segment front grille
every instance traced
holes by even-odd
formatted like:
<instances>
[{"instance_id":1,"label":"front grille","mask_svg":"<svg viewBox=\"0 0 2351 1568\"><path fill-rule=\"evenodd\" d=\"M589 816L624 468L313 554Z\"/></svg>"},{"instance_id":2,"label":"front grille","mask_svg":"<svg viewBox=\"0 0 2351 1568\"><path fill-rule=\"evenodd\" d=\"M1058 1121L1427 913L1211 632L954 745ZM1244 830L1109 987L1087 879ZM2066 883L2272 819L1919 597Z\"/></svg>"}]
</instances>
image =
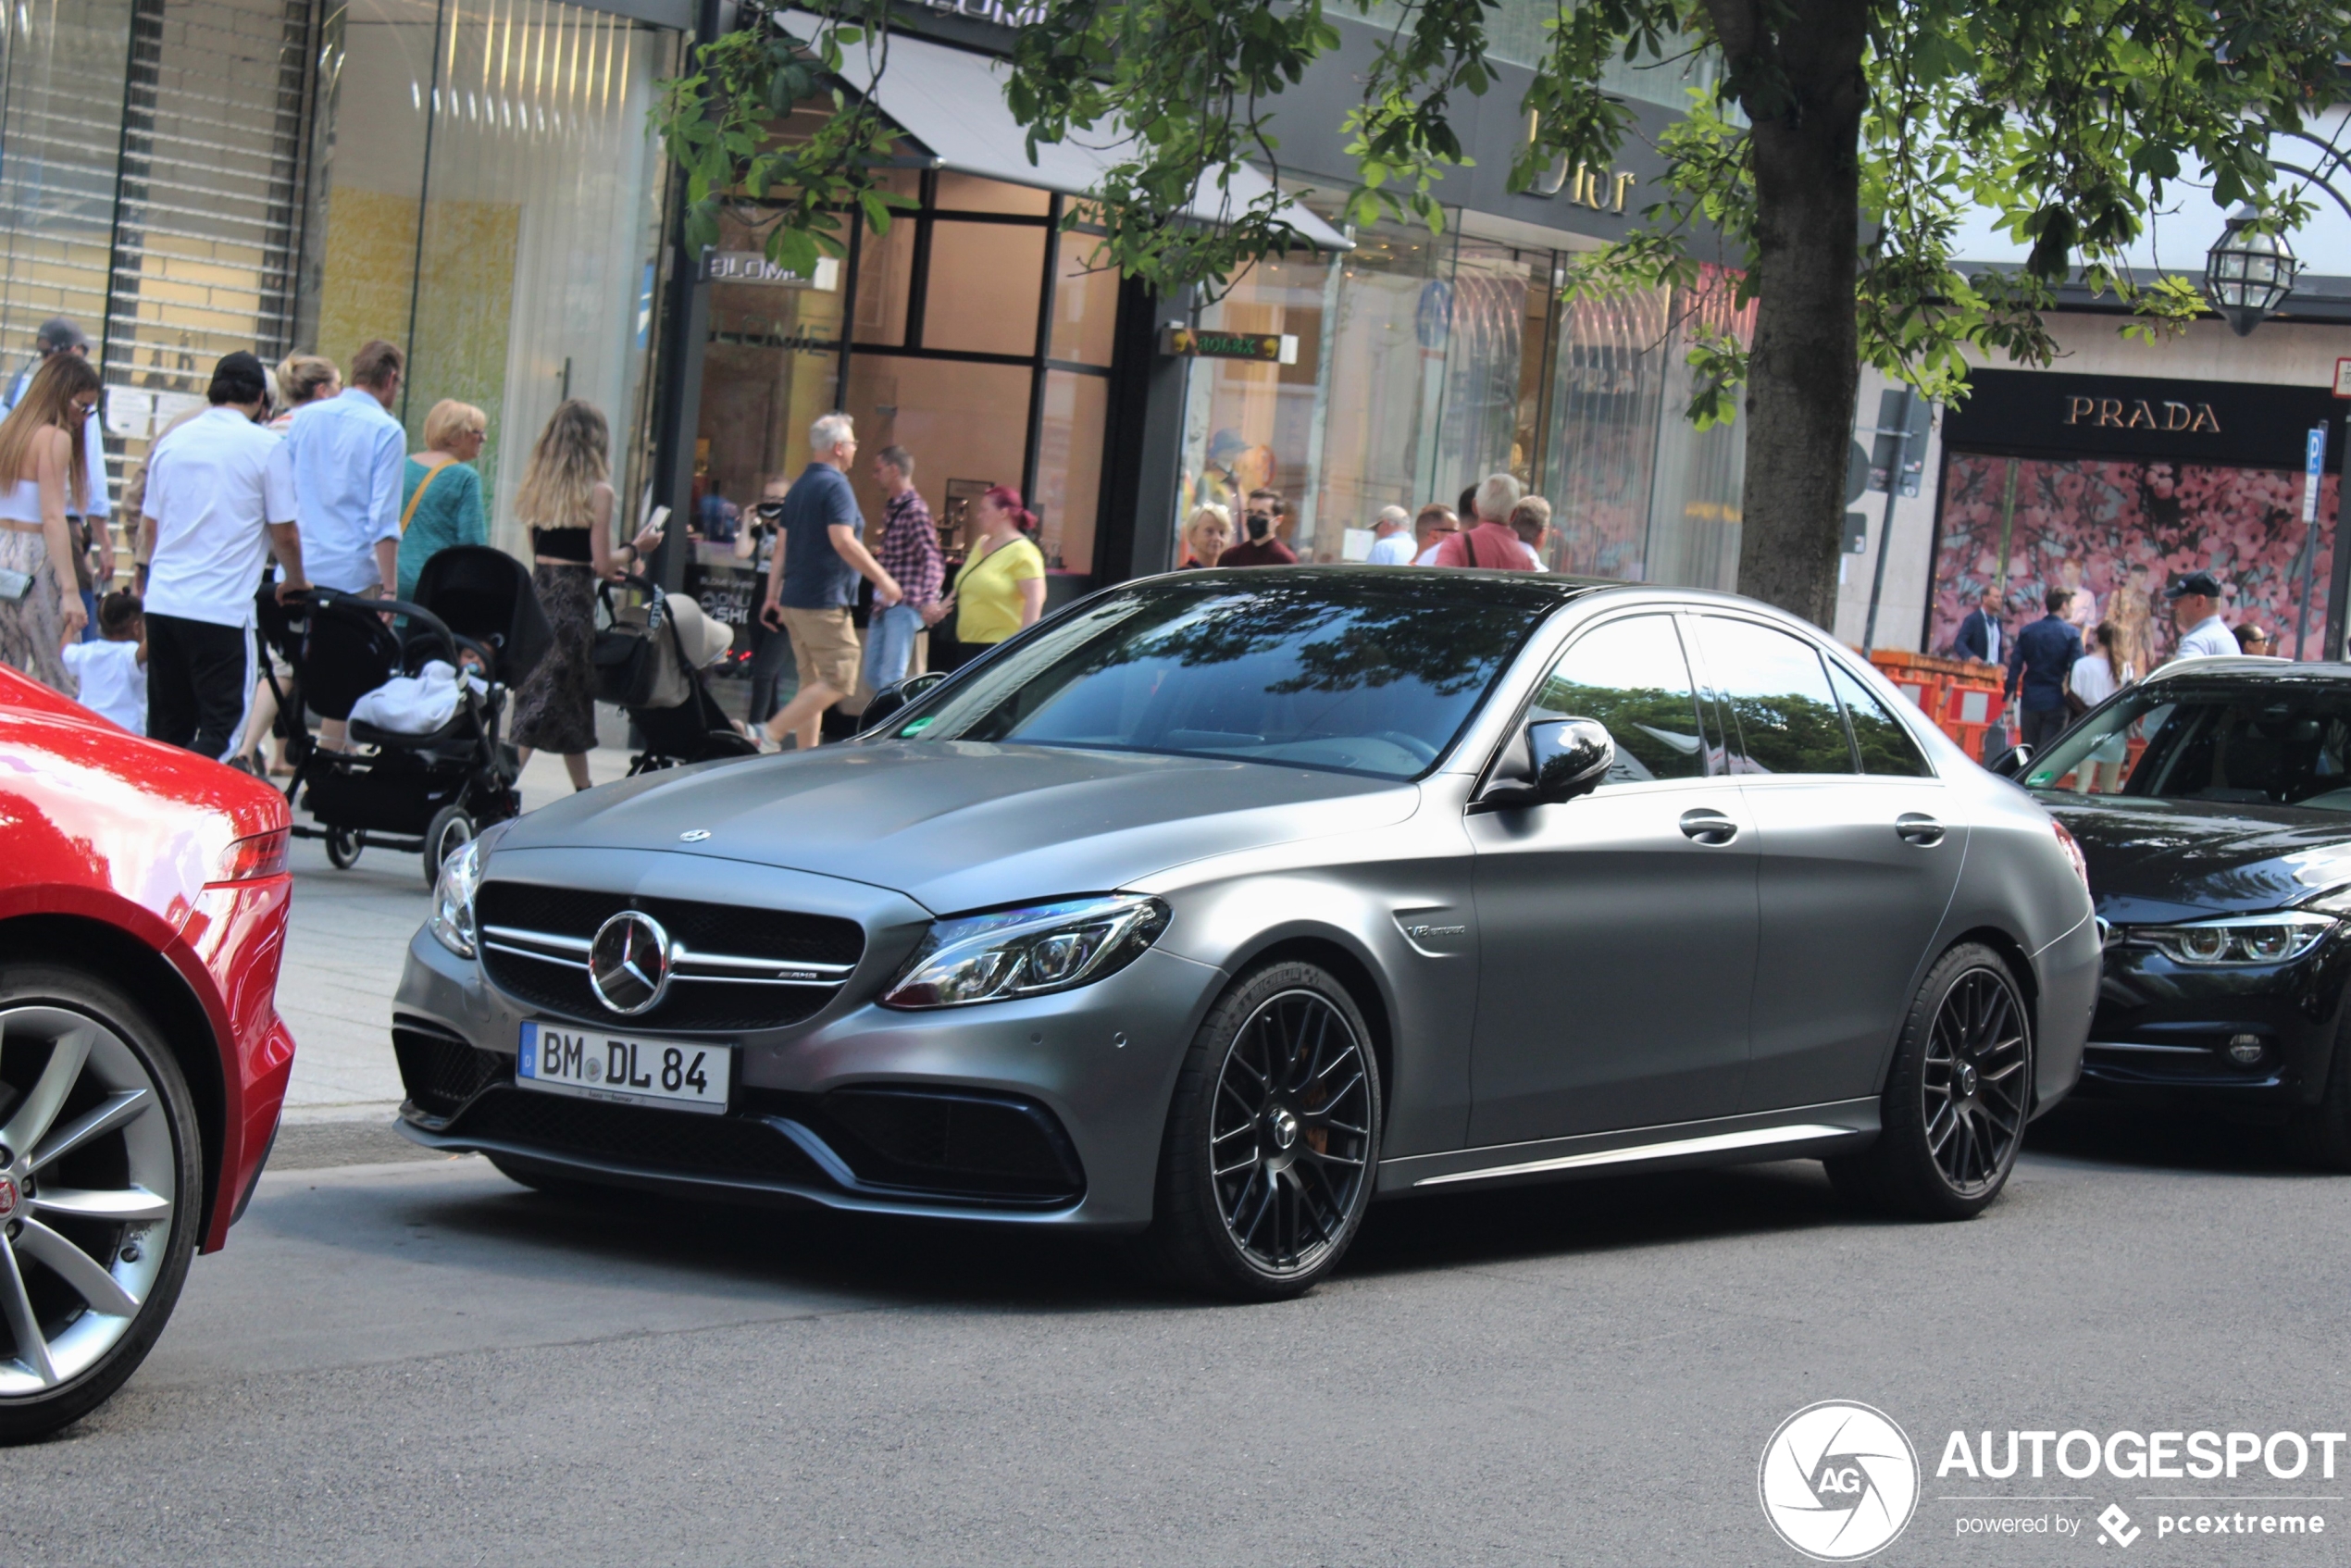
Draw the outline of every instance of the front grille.
<instances>
[{"instance_id":1,"label":"front grille","mask_svg":"<svg viewBox=\"0 0 2351 1568\"><path fill-rule=\"evenodd\" d=\"M396 1015L392 1031L395 1056L409 1100L420 1110L438 1119L450 1117L491 1084L513 1076L514 1058L480 1049L420 1019Z\"/></svg>"},{"instance_id":2,"label":"front grille","mask_svg":"<svg viewBox=\"0 0 2351 1568\"><path fill-rule=\"evenodd\" d=\"M507 1087L484 1092L449 1131L450 1136L502 1141L545 1151L603 1160L641 1169L775 1182L831 1185L792 1140L764 1122L741 1118L625 1106Z\"/></svg>"},{"instance_id":3,"label":"front grille","mask_svg":"<svg viewBox=\"0 0 2351 1568\"><path fill-rule=\"evenodd\" d=\"M476 905L478 924L585 940L614 915L631 907L653 916L687 950L790 963L854 966L864 952L864 930L856 922L838 917L491 880L479 890ZM704 979L679 974L660 1003L643 1014L627 1015L628 1025L666 1032L728 1032L784 1027L804 1021L830 1002L840 982L818 983ZM481 954L486 974L498 988L528 1004L560 1014L609 1025L622 1017L603 1006L591 990L584 966L485 946Z\"/></svg>"}]
</instances>

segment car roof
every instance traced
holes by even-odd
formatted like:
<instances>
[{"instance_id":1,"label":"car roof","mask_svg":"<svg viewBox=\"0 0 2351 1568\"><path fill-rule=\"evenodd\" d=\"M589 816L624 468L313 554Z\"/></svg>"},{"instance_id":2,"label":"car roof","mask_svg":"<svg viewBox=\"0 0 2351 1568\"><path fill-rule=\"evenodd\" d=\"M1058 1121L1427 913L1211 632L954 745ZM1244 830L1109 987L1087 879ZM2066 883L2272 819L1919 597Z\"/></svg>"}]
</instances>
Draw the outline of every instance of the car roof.
<instances>
[{"instance_id":1,"label":"car roof","mask_svg":"<svg viewBox=\"0 0 2351 1568\"><path fill-rule=\"evenodd\" d=\"M2145 678L2150 682L2186 679L2224 680L2233 684L2254 682L2268 684L2351 684L2351 664L2337 662L2298 662L2269 656L2208 655L2177 660L2158 667Z\"/></svg>"}]
</instances>

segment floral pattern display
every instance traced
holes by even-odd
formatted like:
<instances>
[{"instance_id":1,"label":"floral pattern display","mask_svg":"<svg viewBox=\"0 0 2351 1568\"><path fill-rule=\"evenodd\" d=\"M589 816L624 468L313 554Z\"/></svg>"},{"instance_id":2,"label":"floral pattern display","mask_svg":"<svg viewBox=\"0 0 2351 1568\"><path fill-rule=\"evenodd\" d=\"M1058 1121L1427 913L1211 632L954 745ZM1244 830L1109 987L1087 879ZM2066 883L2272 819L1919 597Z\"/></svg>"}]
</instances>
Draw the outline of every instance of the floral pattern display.
<instances>
[{"instance_id":1,"label":"floral pattern display","mask_svg":"<svg viewBox=\"0 0 2351 1568\"><path fill-rule=\"evenodd\" d=\"M2004 583L2001 617L2009 633L2043 614L2043 594L2051 585L2087 590L2096 601L2071 617L2087 625L2109 619L2124 630L2136 668L2144 672L2168 655L2178 636L2160 597L2171 579L2198 569L2211 572L2228 592L2221 615L2232 626L2251 618L2281 633L2281 652L2293 654L2306 529L2301 518L2304 475L2298 471L2158 461L2013 458L1955 451L1947 456L1934 559L1928 652L1947 653L1980 589ZM2329 590L2340 477L2327 474L2320 488L2316 559L2310 563L2309 656L2319 658Z\"/></svg>"}]
</instances>

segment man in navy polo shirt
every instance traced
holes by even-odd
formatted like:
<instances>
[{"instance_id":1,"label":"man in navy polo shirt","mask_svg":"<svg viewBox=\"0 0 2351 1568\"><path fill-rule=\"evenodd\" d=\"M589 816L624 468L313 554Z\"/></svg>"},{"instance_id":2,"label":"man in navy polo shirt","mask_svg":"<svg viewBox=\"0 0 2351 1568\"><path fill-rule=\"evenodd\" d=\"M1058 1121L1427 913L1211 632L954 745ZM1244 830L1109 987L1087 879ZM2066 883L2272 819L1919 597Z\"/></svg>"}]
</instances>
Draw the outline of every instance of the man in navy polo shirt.
<instances>
[{"instance_id":1,"label":"man in navy polo shirt","mask_svg":"<svg viewBox=\"0 0 2351 1568\"><path fill-rule=\"evenodd\" d=\"M767 740L778 743L789 734L802 751L817 745L823 712L856 690L861 648L852 616L860 575L875 583L877 610L896 604L902 590L862 543L863 516L845 472L854 459L857 445L850 415L831 412L815 420L809 437L814 459L785 498L762 619L789 634L800 683L794 697L765 725Z\"/></svg>"}]
</instances>

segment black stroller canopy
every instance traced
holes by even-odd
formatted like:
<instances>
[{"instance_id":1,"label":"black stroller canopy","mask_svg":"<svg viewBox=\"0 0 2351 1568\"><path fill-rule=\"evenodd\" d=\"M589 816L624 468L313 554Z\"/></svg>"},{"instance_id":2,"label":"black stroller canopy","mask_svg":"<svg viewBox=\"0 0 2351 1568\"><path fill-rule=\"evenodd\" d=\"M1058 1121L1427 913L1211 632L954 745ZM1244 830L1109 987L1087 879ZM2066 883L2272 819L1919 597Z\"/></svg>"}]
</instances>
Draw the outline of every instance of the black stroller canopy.
<instances>
[{"instance_id":1,"label":"black stroller canopy","mask_svg":"<svg viewBox=\"0 0 2351 1568\"><path fill-rule=\"evenodd\" d=\"M452 546L429 556L418 578L412 601L442 621L454 633L489 647L497 660L491 678L508 687L517 686L540 662L552 644L553 634L531 584L529 569L504 552L487 546Z\"/></svg>"}]
</instances>

